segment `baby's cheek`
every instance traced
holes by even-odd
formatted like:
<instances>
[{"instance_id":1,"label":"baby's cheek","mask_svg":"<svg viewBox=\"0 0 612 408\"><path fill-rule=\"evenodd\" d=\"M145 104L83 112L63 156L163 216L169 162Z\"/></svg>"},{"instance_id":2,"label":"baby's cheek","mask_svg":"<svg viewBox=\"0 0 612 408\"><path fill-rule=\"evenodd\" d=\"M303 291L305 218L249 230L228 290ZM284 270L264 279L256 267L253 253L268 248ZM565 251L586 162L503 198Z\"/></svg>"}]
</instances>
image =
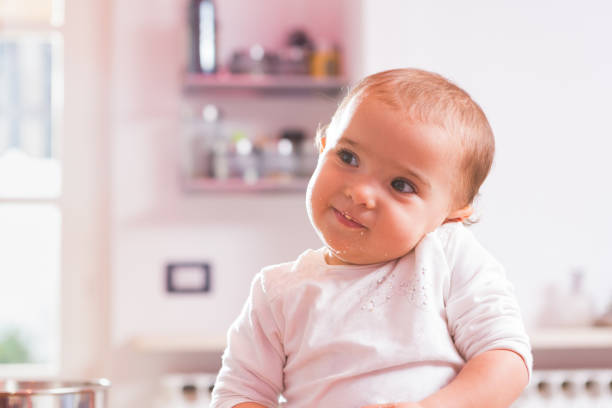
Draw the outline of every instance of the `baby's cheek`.
<instances>
[{"instance_id":1,"label":"baby's cheek","mask_svg":"<svg viewBox=\"0 0 612 408\"><path fill-rule=\"evenodd\" d=\"M419 229L412 221L400 216L395 219L395 221L391 221L385 229L382 239L386 246L393 248L398 251L405 249L412 249L418 240L418 231Z\"/></svg>"}]
</instances>

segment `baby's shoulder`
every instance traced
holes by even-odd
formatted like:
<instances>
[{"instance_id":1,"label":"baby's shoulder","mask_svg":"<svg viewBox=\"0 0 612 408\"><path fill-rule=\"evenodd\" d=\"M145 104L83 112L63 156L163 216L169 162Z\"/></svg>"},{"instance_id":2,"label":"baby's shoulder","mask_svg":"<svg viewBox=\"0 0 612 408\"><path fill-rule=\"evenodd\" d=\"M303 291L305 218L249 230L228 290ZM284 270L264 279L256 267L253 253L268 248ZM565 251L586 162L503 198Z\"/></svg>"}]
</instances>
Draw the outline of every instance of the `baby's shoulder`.
<instances>
[{"instance_id":1,"label":"baby's shoulder","mask_svg":"<svg viewBox=\"0 0 612 408\"><path fill-rule=\"evenodd\" d=\"M464 225L458 222L450 222L452 223L447 223L440 226L428 234L426 236L422 243L430 247L434 247L444 252L447 257L451 255L455 250L467 240L469 241L471 233Z\"/></svg>"},{"instance_id":2,"label":"baby's shoulder","mask_svg":"<svg viewBox=\"0 0 612 408\"><path fill-rule=\"evenodd\" d=\"M442 225L428 235L429 241L434 243L444 254L446 261L451 268L461 259L465 258L466 256L474 261L478 259L483 260L489 260L491 257L487 250L481 244L471 230L459 222L450 222Z\"/></svg>"},{"instance_id":3,"label":"baby's shoulder","mask_svg":"<svg viewBox=\"0 0 612 408\"><path fill-rule=\"evenodd\" d=\"M298 284L304 279L313 275L317 270L321 262L322 255L320 250L316 250L308 249L299 256L296 260L267 266L262 269L259 275L263 291L265 292L269 300L273 300L281 294L286 293L288 289Z\"/></svg>"},{"instance_id":4,"label":"baby's shoulder","mask_svg":"<svg viewBox=\"0 0 612 408\"><path fill-rule=\"evenodd\" d=\"M460 222L450 222L441 225L430 234L436 237L436 238L445 249L455 245L459 242L465 240L468 236L472 235L470 231Z\"/></svg>"}]
</instances>

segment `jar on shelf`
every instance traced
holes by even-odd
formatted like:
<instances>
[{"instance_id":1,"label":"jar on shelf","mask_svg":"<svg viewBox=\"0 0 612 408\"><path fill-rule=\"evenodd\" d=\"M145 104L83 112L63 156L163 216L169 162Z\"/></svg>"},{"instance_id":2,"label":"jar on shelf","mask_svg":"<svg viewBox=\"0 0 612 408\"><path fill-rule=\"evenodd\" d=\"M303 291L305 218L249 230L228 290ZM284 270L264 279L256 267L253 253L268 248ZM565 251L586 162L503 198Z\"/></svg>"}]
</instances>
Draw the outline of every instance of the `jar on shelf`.
<instances>
[{"instance_id":1,"label":"jar on shelf","mask_svg":"<svg viewBox=\"0 0 612 408\"><path fill-rule=\"evenodd\" d=\"M340 71L340 59L338 47L326 42L322 42L317 45L311 57L310 68L310 72L312 76L321 78L338 76Z\"/></svg>"},{"instance_id":2,"label":"jar on shelf","mask_svg":"<svg viewBox=\"0 0 612 408\"><path fill-rule=\"evenodd\" d=\"M224 171L219 169L223 167L223 163L217 163L215 158L225 156L227 148L223 132L223 128L220 109L215 104L207 104L202 108L201 115L197 117L193 120L194 124L190 136L190 149L186 154L185 158L188 176L193 178L206 177L211 177L216 173L222 174Z\"/></svg>"}]
</instances>

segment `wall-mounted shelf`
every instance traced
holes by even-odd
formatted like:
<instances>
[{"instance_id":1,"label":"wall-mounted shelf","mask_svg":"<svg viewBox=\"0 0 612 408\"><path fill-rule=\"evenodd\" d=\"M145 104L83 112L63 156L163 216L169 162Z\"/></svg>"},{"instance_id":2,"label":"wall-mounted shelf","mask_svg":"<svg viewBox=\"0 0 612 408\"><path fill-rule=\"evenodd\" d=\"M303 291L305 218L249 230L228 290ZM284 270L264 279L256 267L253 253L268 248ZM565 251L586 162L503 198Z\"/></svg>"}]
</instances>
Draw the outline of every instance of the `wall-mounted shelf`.
<instances>
[{"instance_id":1,"label":"wall-mounted shelf","mask_svg":"<svg viewBox=\"0 0 612 408\"><path fill-rule=\"evenodd\" d=\"M184 191L188 193L209 192L243 192L247 193L254 192L305 192L309 178L275 179L261 179L251 183L246 182L242 179L234 178L222 180L218 180L209 178L195 178L193 179L184 179L182 183Z\"/></svg>"},{"instance_id":2,"label":"wall-mounted shelf","mask_svg":"<svg viewBox=\"0 0 612 408\"><path fill-rule=\"evenodd\" d=\"M555 328L537 329L530 332L530 338L534 350L548 350L581 349L587 350L598 349L612 349L612 327L586 327L582 328ZM131 342L131 346L140 351L155 352L220 352L226 347L226 338L206 335L180 335L178 336L143 336L135 337Z\"/></svg>"},{"instance_id":3,"label":"wall-mounted shelf","mask_svg":"<svg viewBox=\"0 0 612 408\"><path fill-rule=\"evenodd\" d=\"M539 328L529 332L533 350L552 350L575 349L612 349L612 327L568 327L566 328Z\"/></svg>"},{"instance_id":4,"label":"wall-mounted shelf","mask_svg":"<svg viewBox=\"0 0 612 408\"><path fill-rule=\"evenodd\" d=\"M136 350L143 352L219 352L223 351L226 345L226 336L218 337L207 335L179 335L175 336L159 335L150 335L148 336L138 336L133 338L130 342L130 346Z\"/></svg>"},{"instance_id":5,"label":"wall-mounted shelf","mask_svg":"<svg viewBox=\"0 0 612 408\"><path fill-rule=\"evenodd\" d=\"M330 117L338 102L339 95L348 82L342 77L319 78L307 75L282 75L232 74L224 72L215 75L189 74L184 75L183 87L186 94L193 94L196 98L185 97L186 104L192 105L185 121L184 160L185 165L182 177L182 190L187 193L210 192L305 192L310 175L317 165L318 153L314 147L315 124ZM319 115L328 108L330 112L305 124L304 117Z\"/></svg>"},{"instance_id":6,"label":"wall-mounted shelf","mask_svg":"<svg viewBox=\"0 0 612 408\"><path fill-rule=\"evenodd\" d=\"M183 83L185 92L192 93L203 91L243 91L265 93L281 93L285 94L296 93L320 93L336 95L346 88L348 82L343 78L338 77L322 78L318 78L306 75L285 75L231 74L223 73L214 75L194 74L187 74L184 79Z\"/></svg>"}]
</instances>

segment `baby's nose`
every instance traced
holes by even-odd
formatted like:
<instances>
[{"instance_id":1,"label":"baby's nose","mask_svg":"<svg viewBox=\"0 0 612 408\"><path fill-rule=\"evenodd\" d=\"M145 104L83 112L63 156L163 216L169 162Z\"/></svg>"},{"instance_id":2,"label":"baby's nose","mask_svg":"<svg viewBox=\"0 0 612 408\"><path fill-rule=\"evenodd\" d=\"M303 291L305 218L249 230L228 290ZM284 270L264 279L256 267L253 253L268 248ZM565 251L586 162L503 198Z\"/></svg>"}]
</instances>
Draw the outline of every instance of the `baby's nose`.
<instances>
[{"instance_id":1,"label":"baby's nose","mask_svg":"<svg viewBox=\"0 0 612 408\"><path fill-rule=\"evenodd\" d=\"M356 183L350 186L345 187L344 194L348 197L357 205L362 205L369 209L374 209L376 206L376 188L369 183L365 182L359 182L361 183Z\"/></svg>"}]
</instances>

